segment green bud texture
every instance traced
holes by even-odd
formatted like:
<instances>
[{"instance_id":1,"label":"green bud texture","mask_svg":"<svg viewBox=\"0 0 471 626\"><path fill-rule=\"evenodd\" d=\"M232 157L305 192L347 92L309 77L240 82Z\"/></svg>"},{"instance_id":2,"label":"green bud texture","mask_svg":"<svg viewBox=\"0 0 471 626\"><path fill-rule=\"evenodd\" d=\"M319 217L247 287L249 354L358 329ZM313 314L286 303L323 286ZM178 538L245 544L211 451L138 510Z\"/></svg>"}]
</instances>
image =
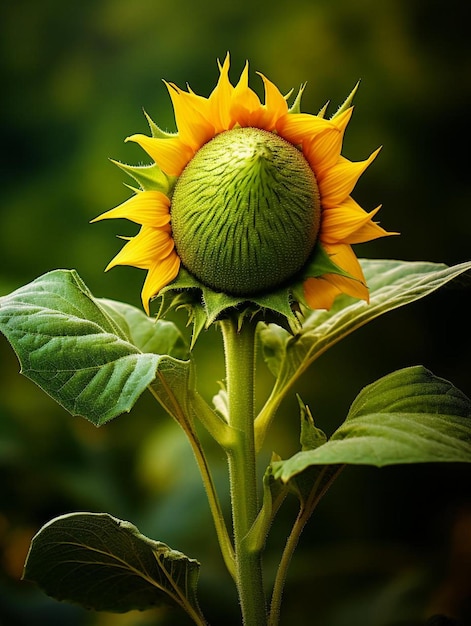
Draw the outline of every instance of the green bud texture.
<instances>
[{"instance_id":1,"label":"green bud texture","mask_svg":"<svg viewBox=\"0 0 471 626\"><path fill-rule=\"evenodd\" d=\"M316 243L320 220L320 200L315 176L301 151L276 134L256 128L237 128L219 134L200 149L186 167L176 184L171 205L172 230L177 252L188 271L205 284L215 290L237 295L250 295L281 287L304 266Z\"/></svg>"}]
</instances>

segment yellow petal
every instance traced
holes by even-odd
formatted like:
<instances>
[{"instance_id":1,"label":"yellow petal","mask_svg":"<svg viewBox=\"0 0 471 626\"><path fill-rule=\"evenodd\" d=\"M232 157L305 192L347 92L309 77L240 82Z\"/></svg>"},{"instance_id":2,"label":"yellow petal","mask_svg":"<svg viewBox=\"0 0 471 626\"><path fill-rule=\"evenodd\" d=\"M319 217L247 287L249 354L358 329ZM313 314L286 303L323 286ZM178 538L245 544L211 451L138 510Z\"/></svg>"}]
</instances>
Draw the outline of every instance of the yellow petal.
<instances>
[{"instance_id":1,"label":"yellow petal","mask_svg":"<svg viewBox=\"0 0 471 626\"><path fill-rule=\"evenodd\" d=\"M143 306L149 316L149 303L150 299L158 294L161 289L172 281L178 274L180 266L180 259L173 249L168 255L157 263L150 267L142 290L141 295Z\"/></svg>"},{"instance_id":2,"label":"yellow petal","mask_svg":"<svg viewBox=\"0 0 471 626\"><path fill-rule=\"evenodd\" d=\"M359 299L369 301L369 292L365 282L363 272L357 258L349 245L343 244L335 245L324 245L326 251L331 257L334 262L352 276L353 280L336 274L327 274L320 278L308 278L303 285L305 298L308 305L314 309L330 309L336 296L343 293Z\"/></svg>"},{"instance_id":3,"label":"yellow petal","mask_svg":"<svg viewBox=\"0 0 471 626\"><path fill-rule=\"evenodd\" d=\"M333 262L359 281L365 283L365 280L362 269L355 254L350 245L343 243L339 243L337 244L324 244L324 248L327 253L332 259Z\"/></svg>"},{"instance_id":4,"label":"yellow petal","mask_svg":"<svg viewBox=\"0 0 471 626\"><path fill-rule=\"evenodd\" d=\"M369 302L369 291L366 285L354 280L335 274L326 275L326 280L341 292L356 298Z\"/></svg>"},{"instance_id":5,"label":"yellow petal","mask_svg":"<svg viewBox=\"0 0 471 626\"><path fill-rule=\"evenodd\" d=\"M369 294L363 272L357 258L350 245L343 243L338 244L324 244L324 248L331 258L333 262L344 270L354 278L352 279L335 274L326 275L327 280L343 292L360 299L369 300Z\"/></svg>"},{"instance_id":6,"label":"yellow petal","mask_svg":"<svg viewBox=\"0 0 471 626\"><path fill-rule=\"evenodd\" d=\"M136 134L127 138L126 141L133 141L139 144L166 174L173 176L179 176L184 168L194 155L194 150L190 147L182 142L177 136L164 139L150 137L140 134Z\"/></svg>"},{"instance_id":7,"label":"yellow petal","mask_svg":"<svg viewBox=\"0 0 471 626\"><path fill-rule=\"evenodd\" d=\"M304 140L302 143L302 151L316 177L319 178L323 172L333 167L339 161L343 138L338 129L327 129L317 134L311 139Z\"/></svg>"},{"instance_id":8,"label":"yellow petal","mask_svg":"<svg viewBox=\"0 0 471 626\"><path fill-rule=\"evenodd\" d=\"M341 207L345 207L352 213L359 216L361 215L364 219L364 221L359 220L356 229L352 230L345 238L345 243L354 244L373 240L380 237L387 236L396 235L400 233L386 231L377 223L372 221L372 218L377 214L381 207L381 205L369 213L366 213L350 196L342 203ZM330 213L333 209L329 209L324 213L326 214Z\"/></svg>"},{"instance_id":9,"label":"yellow petal","mask_svg":"<svg viewBox=\"0 0 471 626\"><path fill-rule=\"evenodd\" d=\"M322 204L323 208L329 208L339 206L351 193L361 175L367 168L378 154L380 149L378 149L366 160L359 162L352 162L340 156L338 163L328 170L319 173L317 180L320 190Z\"/></svg>"},{"instance_id":10,"label":"yellow petal","mask_svg":"<svg viewBox=\"0 0 471 626\"><path fill-rule=\"evenodd\" d=\"M354 107L352 106L347 109L342 113L335 117L331 119L331 121L344 135L344 133L351 118L353 113Z\"/></svg>"},{"instance_id":11,"label":"yellow petal","mask_svg":"<svg viewBox=\"0 0 471 626\"><path fill-rule=\"evenodd\" d=\"M320 235L321 240L327 243L331 243L342 242L351 244L364 242L390 234L371 220L382 207L378 207L370 213L365 212L353 199L349 198L338 207L324 210L322 214L321 230Z\"/></svg>"},{"instance_id":12,"label":"yellow petal","mask_svg":"<svg viewBox=\"0 0 471 626\"><path fill-rule=\"evenodd\" d=\"M257 123L257 118L261 116L262 112L262 105L256 93L248 87L248 63L246 63L239 80L232 94L230 110L230 116L233 123L238 124L242 127L254 126L259 127Z\"/></svg>"},{"instance_id":13,"label":"yellow petal","mask_svg":"<svg viewBox=\"0 0 471 626\"><path fill-rule=\"evenodd\" d=\"M117 265L127 265L143 269L147 269L167 256L174 249L174 242L171 236L171 230L169 224L160 229L143 226L135 237L131 238L128 242L112 260L107 267L106 271Z\"/></svg>"},{"instance_id":14,"label":"yellow petal","mask_svg":"<svg viewBox=\"0 0 471 626\"><path fill-rule=\"evenodd\" d=\"M230 65L230 59L228 52L222 66L219 63L220 76L217 85L209 97L210 108L211 112L211 118L216 134L229 129L234 125L230 113L231 101L234 89L229 80L228 74Z\"/></svg>"},{"instance_id":15,"label":"yellow petal","mask_svg":"<svg viewBox=\"0 0 471 626\"><path fill-rule=\"evenodd\" d=\"M169 198L159 191L144 191L138 193L120 205L100 215L91 222L94 222L105 219L124 218L139 224L151 226L155 228L164 226L170 222L170 202Z\"/></svg>"},{"instance_id":16,"label":"yellow petal","mask_svg":"<svg viewBox=\"0 0 471 626\"><path fill-rule=\"evenodd\" d=\"M313 138L306 140L302 142L302 150L317 178L322 177L323 172L333 167L338 163L341 151L345 130L353 112L353 108L350 108L342 114L335 120L334 127L324 132L315 134Z\"/></svg>"},{"instance_id":17,"label":"yellow petal","mask_svg":"<svg viewBox=\"0 0 471 626\"><path fill-rule=\"evenodd\" d=\"M261 103L257 95L248 85L248 76L249 66L247 61L238 82L234 89L233 96L233 105L236 103L249 112L257 110L261 107Z\"/></svg>"},{"instance_id":18,"label":"yellow petal","mask_svg":"<svg viewBox=\"0 0 471 626\"><path fill-rule=\"evenodd\" d=\"M336 297L342 292L339 289L326 280L323 276L322 278L308 278L303 284L304 297L309 307L314 310L319 309L323 309L330 310Z\"/></svg>"},{"instance_id":19,"label":"yellow petal","mask_svg":"<svg viewBox=\"0 0 471 626\"><path fill-rule=\"evenodd\" d=\"M316 135L329 129L336 129L337 127L331 122L315 115L300 113L288 113L279 119L276 124L276 130L278 134L291 143L295 145L299 145L305 140L311 140Z\"/></svg>"},{"instance_id":20,"label":"yellow petal","mask_svg":"<svg viewBox=\"0 0 471 626\"><path fill-rule=\"evenodd\" d=\"M210 113L209 100L192 92L189 93L182 90L173 83L165 83L169 92L173 105L178 132L178 138L186 145L196 151L211 138L214 137L214 127L209 119Z\"/></svg>"},{"instance_id":21,"label":"yellow petal","mask_svg":"<svg viewBox=\"0 0 471 626\"><path fill-rule=\"evenodd\" d=\"M279 118L287 114L288 112L288 105L286 99L275 85L261 73L258 73L263 80L265 93L265 101L264 108L266 112L266 123L269 127L263 126L268 130L272 130L274 129Z\"/></svg>"}]
</instances>

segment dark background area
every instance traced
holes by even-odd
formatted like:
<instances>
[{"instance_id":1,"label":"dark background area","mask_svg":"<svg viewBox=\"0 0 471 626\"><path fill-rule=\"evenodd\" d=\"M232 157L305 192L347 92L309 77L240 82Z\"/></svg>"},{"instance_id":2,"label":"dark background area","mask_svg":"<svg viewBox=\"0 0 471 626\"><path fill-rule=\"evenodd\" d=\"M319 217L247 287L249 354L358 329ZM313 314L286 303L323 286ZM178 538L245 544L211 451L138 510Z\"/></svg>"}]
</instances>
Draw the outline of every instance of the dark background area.
<instances>
[{"instance_id":1,"label":"dark background area","mask_svg":"<svg viewBox=\"0 0 471 626\"><path fill-rule=\"evenodd\" d=\"M367 211L382 203L381 225L402 235L356 247L357 256L458 263L469 259L471 224L468 144L471 62L466 2L372 0L227 2L178 0L86 0L82 2L6 0L0 22L1 104L0 294L5 294L54 268L76 268L94 294L139 305L144 272L130 268L103 269L122 245L115 234L134 234L134 225L115 221L89 225L89 220L128 197L123 174L106 159L110 157L130 163L145 161L146 155L123 138L147 130L142 108L162 127L174 131L172 106L161 78L208 96L218 77L216 60L230 51L233 83L249 58L252 87L261 93L258 69L285 92L307 80L302 110L315 113L329 99L332 114L360 78L354 117L348 129L343 154L354 160L364 159L380 144L384 150L358 183L353 196ZM237 606L214 539L208 509L189 447L176 425L145 395L131 413L98 430L83 420L68 416L33 384L18 375L17 359L2 337L0 341L0 626L149 626L158 622L154 612L119 616L91 613L50 600L19 579L31 536L53 516L77 510L105 511L136 524L141 531L201 561L201 602L211 624L238 624ZM347 469L327 495L304 534L290 572L281 624L332 626L412 626L439 612L471 624L471 468L459 464L378 469L358 467ZM360 388L395 369L421 363L471 395L469 309L464 291L457 284L407 308L385 315L332 349L300 381L297 390L312 409L319 426L330 433L341 423ZM207 397L217 392L223 374L220 336L215 329L204 334L197 348L200 384ZM286 456L297 450L298 420L294 398L283 406L267 446ZM296 505L290 503L274 528L266 561L269 571L284 541ZM215 449L212 461L222 488L225 484L223 459ZM268 393L271 375L259 366L262 393ZM168 614L165 624L183 624L179 616Z\"/></svg>"}]
</instances>

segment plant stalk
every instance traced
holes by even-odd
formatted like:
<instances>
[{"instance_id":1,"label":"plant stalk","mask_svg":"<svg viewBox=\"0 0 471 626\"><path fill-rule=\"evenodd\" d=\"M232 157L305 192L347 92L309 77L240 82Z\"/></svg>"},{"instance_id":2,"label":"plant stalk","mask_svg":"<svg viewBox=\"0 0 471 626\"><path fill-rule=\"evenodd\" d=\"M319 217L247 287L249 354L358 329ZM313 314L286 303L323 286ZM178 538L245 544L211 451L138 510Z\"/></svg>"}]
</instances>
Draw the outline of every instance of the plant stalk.
<instances>
[{"instance_id":1,"label":"plant stalk","mask_svg":"<svg viewBox=\"0 0 471 626\"><path fill-rule=\"evenodd\" d=\"M229 422L235 433L235 443L227 449L230 481L237 585L244 626L267 626L266 600L264 592L260 550L253 549L247 540L247 536L258 514L258 507L254 426L255 338L256 323L246 319L239 330L236 319L229 318L220 322L223 335L225 355Z\"/></svg>"}]
</instances>

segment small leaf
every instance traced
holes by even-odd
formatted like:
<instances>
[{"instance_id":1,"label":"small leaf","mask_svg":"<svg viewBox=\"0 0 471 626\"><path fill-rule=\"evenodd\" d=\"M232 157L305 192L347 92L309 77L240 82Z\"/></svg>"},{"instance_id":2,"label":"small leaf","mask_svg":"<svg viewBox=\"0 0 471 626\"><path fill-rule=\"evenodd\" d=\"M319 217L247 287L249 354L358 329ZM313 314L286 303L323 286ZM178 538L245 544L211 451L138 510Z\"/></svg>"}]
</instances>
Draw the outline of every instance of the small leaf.
<instances>
[{"instance_id":1,"label":"small leaf","mask_svg":"<svg viewBox=\"0 0 471 626\"><path fill-rule=\"evenodd\" d=\"M131 409L146 387L151 384L160 368L168 368L168 358L174 363L175 359L152 353L143 353L127 339L123 320L118 318L115 312L111 314L96 301L75 271L57 270L40 277L31 283L0 299L0 328L12 345L20 361L22 373L33 381L73 415L81 415L98 426Z\"/></svg>"},{"instance_id":2,"label":"small leaf","mask_svg":"<svg viewBox=\"0 0 471 626\"><path fill-rule=\"evenodd\" d=\"M164 604L182 608L199 624L205 624L196 600L196 589L199 572L199 563L170 548L163 543L149 539L140 533L137 528L128 522L117 519L107 514L87 513L73 513L55 518L43 527L33 538L22 578L36 583L49 595L57 599L79 604L91 609L121 613L136 609L141 610Z\"/></svg>"},{"instance_id":3,"label":"small leaf","mask_svg":"<svg viewBox=\"0 0 471 626\"><path fill-rule=\"evenodd\" d=\"M337 464L360 464L378 466L413 463L438 462L471 462L471 401L449 382L437 377L421 366L399 370L381 379L364 389L353 403L346 420L325 444L313 450L301 452L286 461L276 464L275 475L285 481L314 465Z\"/></svg>"},{"instance_id":4,"label":"small leaf","mask_svg":"<svg viewBox=\"0 0 471 626\"><path fill-rule=\"evenodd\" d=\"M226 422L229 422L229 411L227 390L226 390L225 386L221 386L221 388L217 394L212 398L213 405L218 414L222 416Z\"/></svg>"},{"instance_id":5,"label":"small leaf","mask_svg":"<svg viewBox=\"0 0 471 626\"><path fill-rule=\"evenodd\" d=\"M341 471L343 466L339 465L324 465L322 466L313 466L308 468L299 475L292 477L288 484L289 489L299 500L303 509L308 509L313 510L321 498ZM327 440L326 434L320 429L316 427L311 413L309 409L298 395L297 397L300 408L301 426L301 431L300 442L302 451L313 450L325 444ZM274 473L279 477L279 471Z\"/></svg>"},{"instance_id":6,"label":"small leaf","mask_svg":"<svg viewBox=\"0 0 471 626\"><path fill-rule=\"evenodd\" d=\"M309 407L305 405L301 398L297 395L298 403L300 407L301 427L301 432L300 441L302 451L307 450L314 449L325 443L327 439L326 434L320 429L316 427L311 413Z\"/></svg>"}]
</instances>

